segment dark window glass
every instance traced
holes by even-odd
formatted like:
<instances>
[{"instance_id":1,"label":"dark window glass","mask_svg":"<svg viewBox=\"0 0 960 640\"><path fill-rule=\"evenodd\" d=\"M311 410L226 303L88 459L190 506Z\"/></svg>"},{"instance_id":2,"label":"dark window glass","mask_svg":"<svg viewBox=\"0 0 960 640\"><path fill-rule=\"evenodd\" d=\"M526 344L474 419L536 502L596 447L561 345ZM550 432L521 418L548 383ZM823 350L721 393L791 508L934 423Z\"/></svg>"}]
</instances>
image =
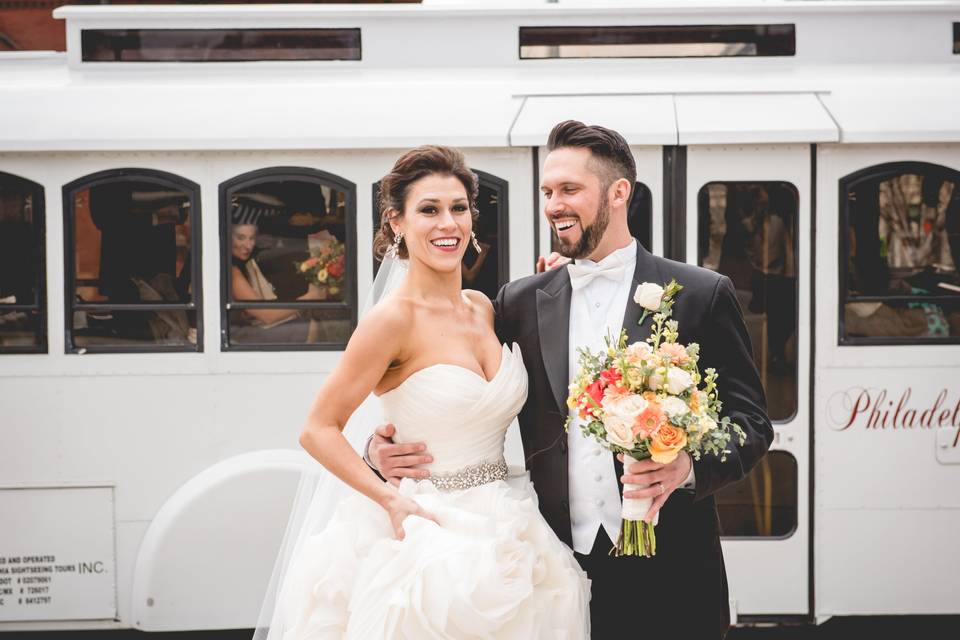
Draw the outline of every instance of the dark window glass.
<instances>
[{"instance_id":1,"label":"dark window glass","mask_svg":"<svg viewBox=\"0 0 960 640\"><path fill-rule=\"evenodd\" d=\"M357 322L354 185L331 175L311 169L277 168L259 171L239 177L221 186L224 260L224 349L343 349Z\"/></svg>"},{"instance_id":2,"label":"dark window glass","mask_svg":"<svg viewBox=\"0 0 960 640\"><path fill-rule=\"evenodd\" d=\"M44 276L44 212L43 191L40 185L12 175L0 173L0 353L46 352Z\"/></svg>"},{"instance_id":3,"label":"dark window glass","mask_svg":"<svg viewBox=\"0 0 960 640\"><path fill-rule=\"evenodd\" d=\"M67 351L201 351L199 303L199 192L198 186L177 176L154 171L132 169L111 171L83 178L63 188L66 237L67 314L66 319Z\"/></svg>"},{"instance_id":4,"label":"dark window glass","mask_svg":"<svg viewBox=\"0 0 960 640\"><path fill-rule=\"evenodd\" d=\"M842 254L841 259L841 344L889 344L909 342L960 342L960 277L956 262L960 253L960 172L925 163L897 163L868 169L841 180L841 209L844 213L841 223Z\"/></svg>"},{"instance_id":5,"label":"dark window glass","mask_svg":"<svg viewBox=\"0 0 960 640\"><path fill-rule=\"evenodd\" d=\"M643 246L648 250L652 250L652 202L650 189L644 183L636 182L631 197L628 209L628 227L632 236ZM554 231L551 231L551 251L559 251L559 242Z\"/></svg>"},{"instance_id":6,"label":"dark window glass","mask_svg":"<svg viewBox=\"0 0 960 640\"><path fill-rule=\"evenodd\" d=\"M716 498L721 534L726 537L782 537L791 535L797 526L798 508L798 469L796 459L789 453L782 451L770 451L744 479L725 487L716 494Z\"/></svg>"},{"instance_id":7,"label":"dark window glass","mask_svg":"<svg viewBox=\"0 0 960 640\"><path fill-rule=\"evenodd\" d=\"M564 27L520 27L520 59L575 58L639 58L684 57L795 56L795 29L793 24L765 24L759 25L598 26Z\"/></svg>"},{"instance_id":8,"label":"dark window glass","mask_svg":"<svg viewBox=\"0 0 960 640\"><path fill-rule=\"evenodd\" d=\"M359 28L328 29L114 29L82 31L82 61L87 62L206 62L284 60L361 60L361 37Z\"/></svg>"},{"instance_id":9,"label":"dark window glass","mask_svg":"<svg viewBox=\"0 0 960 640\"><path fill-rule=\"evenodd\" d=\"M471 244L467 249L461 266L462 282L463 288L479 290L492 299L496 297L500 287L509 280L508 199L508 182L485 172L474 170L479 180L479 190L477 204L479 215L473 228L482 251L478 254ZM378 209L379 193L379 183L374 183L373 188L373 227L375 235L380 226L381 220ZM374 261L374 272L379 268L379 261Z\"/></svg>"},{"instance_id":10,"label":"dark window glass","mask_svg":"<svg viewBox=\"0 0 960 640\"><path fill-rule=\"evenodd\" d=\"M703 186L698 195L699 235L699 264L729 277L734 284L751 338L755 359L768 400L768 412L772 420L788 420L797 408L797 330L798 320L797 297L797 218L799 199L797 189L787 182L713 182Z\"/></svg>"},{"instance_id":11,"label":"dark window glass","mask_svg":"<svg viewBox=\"0 0 960 640\"><path fill-rule=\"evenodd\" d=\"M954 22L953 25L953 54L960 54L960 22Z\"/></svg>"}]
</instances>

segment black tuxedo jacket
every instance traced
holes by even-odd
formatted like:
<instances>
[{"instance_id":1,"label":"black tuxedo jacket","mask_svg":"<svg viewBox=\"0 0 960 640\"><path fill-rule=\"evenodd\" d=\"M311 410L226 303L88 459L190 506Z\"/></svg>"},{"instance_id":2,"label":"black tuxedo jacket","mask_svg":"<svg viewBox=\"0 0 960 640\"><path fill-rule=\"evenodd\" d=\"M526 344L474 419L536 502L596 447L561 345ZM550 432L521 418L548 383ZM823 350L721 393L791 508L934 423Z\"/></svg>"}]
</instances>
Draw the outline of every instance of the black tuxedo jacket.
<instances>
[{"instance_id":1,"label":"black tuxedo jacket","mask_svg":"<svg viewBox=\"0 0 960 640\"><path fill-rule=\"evenodd\" d=\"M656 562L644 558L640 567L682 573L685 593L692 596L689 585L705 582L707 591L701 594L727 611L725 574L719 541L716 508L712 495L725 485L743 478L766 452L774 436L766 410L766 400L753 358L749 338L731 280L712 271L654 256L639 244L632 288L645 281L663 285L675 278L683 287L675 299L672 318L678 322L680 343L700 343L700 370L713 367L718 371L718 394L723 403L722 412L746 431L746 440L742 447L734 437L725 463L709 454L694 462L696 492L677 490L661 509ZM519 343L529 378L529 394L519 418L526 465L538 495L540 511L561 540L572 546L570 517L567 436L563 428L567 414L566 397L573 372L568 370L569 311L572 291L566 267L507 283L494 301L498 336L502 341ZM643 309L633 301L631 292L623 322L630 343L647 339L653 317L638 325ZM618 482L623 468L617 461Z\"/></svg>"}]
</instances>

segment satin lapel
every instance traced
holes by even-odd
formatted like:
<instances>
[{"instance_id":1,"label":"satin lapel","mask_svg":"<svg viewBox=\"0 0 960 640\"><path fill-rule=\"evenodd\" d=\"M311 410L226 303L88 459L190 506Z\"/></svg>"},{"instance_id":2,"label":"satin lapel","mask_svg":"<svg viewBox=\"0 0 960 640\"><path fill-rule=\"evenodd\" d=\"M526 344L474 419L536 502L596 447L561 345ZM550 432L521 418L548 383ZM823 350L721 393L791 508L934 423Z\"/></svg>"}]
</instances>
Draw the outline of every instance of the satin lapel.
<instances>
[{"instance_id":1,"label":"satin lapel","mask_svg":"<svg viewBox=\"0 0 960 640\"><path fill-rule=\"evenodd\" d=\"M642 325L638 324L644 309L632 299L638 285L644 282L653 282L661 286L665 284L652 255L638 242L637 247L637 259L630 293L624 315L623 328L627 331L628 339L628 344L645 340L649 337L652 324L652 314L648 314Z\"/></svg>"},{"instance_id":2,"label":"satin lapel","mask_svg":"<svg viewBox=\"0 0 960 640\"><path fill-rule=\"evenodd\" d=\"M565 268L562 273L555 278L543 289L537 289L537 318L540 341L541 353L546 373L559 410L565 416L569 381L569 316L572 290L570 284L569 276Z\"/></svg>"}]
</instances>

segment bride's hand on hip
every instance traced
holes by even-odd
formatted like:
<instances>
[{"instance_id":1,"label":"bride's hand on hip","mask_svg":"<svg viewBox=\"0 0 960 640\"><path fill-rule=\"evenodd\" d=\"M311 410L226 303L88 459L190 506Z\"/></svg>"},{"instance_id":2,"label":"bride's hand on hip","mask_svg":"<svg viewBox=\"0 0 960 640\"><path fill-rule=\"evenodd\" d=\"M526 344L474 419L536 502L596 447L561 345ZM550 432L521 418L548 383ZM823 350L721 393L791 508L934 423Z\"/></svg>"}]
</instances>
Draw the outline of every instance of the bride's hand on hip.
<instances>
[{"instance_id":1,"label":"bride's hand on hip","mask_svg":"<svg viewBox=\"0 0 960 640\"><path fill-rule=\"evenodd\" d=\"M429 471L416 468L416 465L432 463L432 456L427 453L425 443L418 442L395 444L392 439L395 433L395 428L391 423L377 427L368 447L368 456L375 469L394 486L399 485L401 479L406 477L416 479L421 479L429 477Z\"/></svg>"},{"instance_id":2,"label":"bride's hand on hip","mask_svg":"<svg viewBox=\"0 0 960 640\"><path fill-rule=\"evenodd\" d=\"M417 516L431 521L439 525L439 522L435 516L425 510L414 500L408 497L395 493L392 497L388 498L383 506L387 511L397 540L403 540L405 537L405 532L403 526L405 519L409 516Z\"/></svg>"}]
</instances>

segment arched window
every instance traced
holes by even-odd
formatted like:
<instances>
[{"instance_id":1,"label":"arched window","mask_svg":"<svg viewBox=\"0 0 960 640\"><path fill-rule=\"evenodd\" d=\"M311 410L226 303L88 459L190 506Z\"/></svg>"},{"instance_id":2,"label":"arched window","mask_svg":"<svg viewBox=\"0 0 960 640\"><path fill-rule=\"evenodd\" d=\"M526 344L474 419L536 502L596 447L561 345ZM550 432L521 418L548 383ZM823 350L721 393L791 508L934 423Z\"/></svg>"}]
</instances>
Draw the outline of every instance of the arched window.
<instances>
[{"instance_id":1,"label":"arched window","mask_svg":"<svg viewBox=\"0 0 960 640\"><path fill-rule=\"evenodd\" d=\"M482 251L478 254L471 245L466 250L461 269L463 287L482 291L491 299L495 298L499 290L509 279L509 226L508 222L509 204L508 182L492 174L474 169L479 185L477 204L479 214L474 230ZM379 182L373 184L373 227L375 235L380 226L379 197ZM374 273L379 268L379 261L374 259Z\"/></svg>"},{"instance_id":2,"label":"arched window","mask_svg":"<svg viewBox=\"0 0 960 640\"><path fill-rule=\"evenodd\" d=\"M44 192L40 185L13 175L0 172L0 353L45 353L47 349L46 334L44 234Z\"/></svg>"},{"instance_id":3,"label":"arched window","mask_svg":"<svg viewBox=\"0 0 960 640\"><path fill-rule=\"evenodd\" d=\"M960 275L957 270L960 257L960 172L938 165L921 162L897 162L870 167L840 179L840 297L839 342L846 345L875 344L960 343Z\"/></svg>"},{"instance_id":4,"label":"arched window","mask_svg":"<svg viewBox=\"0 0 960 640\"><path fill-rule=\"evenodd\" d=\"M63 187L65 240L66 346L67 353L104 352L202 351L202 333L200 261L199 186L179 176L161 171L131 168L110 170L86 176Z\"/></svg>"},{"instance_id":5,"label":"arched window","mask_svg":"<svg viewBox=\"0 0 960 640\"><path fill-rule=\"evenodd\" d=\"M279 167L259 170L233 178L220 186L222 268L222 349L227 350L291 350L304 349L343 350L357 322L355 186L342 178L311 168Z\"/></svg>"}]
</instances>

